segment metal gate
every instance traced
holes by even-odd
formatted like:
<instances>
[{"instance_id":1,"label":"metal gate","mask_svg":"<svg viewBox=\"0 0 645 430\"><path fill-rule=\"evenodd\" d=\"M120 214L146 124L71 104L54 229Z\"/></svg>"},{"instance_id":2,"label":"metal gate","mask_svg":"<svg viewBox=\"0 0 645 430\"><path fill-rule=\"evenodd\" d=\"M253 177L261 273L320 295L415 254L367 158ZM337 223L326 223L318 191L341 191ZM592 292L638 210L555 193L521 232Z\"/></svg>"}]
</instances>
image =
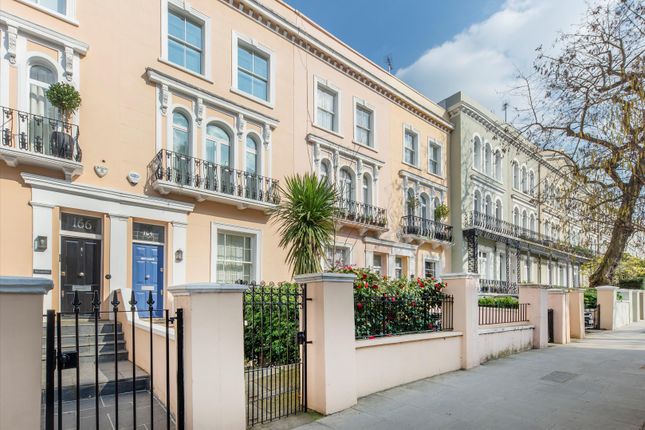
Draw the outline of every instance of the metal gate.
<instances>
[{"instance_id":1,"label":"metal gate","mask_svg":"<svg viewBox=\"0 0 645 430\"><path fill-rule=\"evenodd\" d=\"M57 312L50 310L46 313L45 356L45 401L44 422L46 430L85 429L137 428L142 425L149 429L184 429L183 330L183 309L177 309L176 314L171 316L169 310L163 309L161 318L155 318L161 311L155 308L151 292L146 303L138 304L133 294L129 302L129 309L119 309L120 303L115 292L110 303L112 310L100 310L99 294L97 290L93 296L90 313L83 313L78 293L74 293L71 312ZM170 327L175 329L176 355L176 415L172 415L169 407L171 399L170 346ZM137 330L139 339L144 336L145 356L152 357L146 371L135 364L138 355ZM130 316L132 321L130 333L123 332L119 316ZM165 387L156 388L153 381L159 381L158 372L162 372ZM161 343L163 349L153 348L155 335ZM129 351L125 349L125 334L129 335ZM165 392L165 400L155 395L155 391ZM138 312L139 320L134 317Z\"/></svg>"},{"instance_id":2,"label":"metal gate","mask_svg":"<svg viewBox=\"0 0 645 430\"><path fill-rule=\"evenodd\" d=\"M548 327L548 342L553 344L554 340L554 310L552 309L548 309L547 317Z\"/></svg>"},{"instance_id":3,"label":"metal gate","mask_svg":"<svg viewBox=\"0 0 645 430\"><path fill-rule=\"evenodd\" d=\"M247 426L249 427L307 410L307 366L306 329L307 293L306 284L257 285L252 284L244 294L244 337L246 406Z\"/></svg>"},{"instance_id":4,"label":"metal gate","mask_svg":"<svg viewBox=\"0 0 645 430\"><path fill-rule=\"evenodd\" d=\"M585 329L589 330L594 329L600 329L600 305L596 305L596 307L592 308L588 308L584 309L584 313Z\"/></svg>"}]
</instances>

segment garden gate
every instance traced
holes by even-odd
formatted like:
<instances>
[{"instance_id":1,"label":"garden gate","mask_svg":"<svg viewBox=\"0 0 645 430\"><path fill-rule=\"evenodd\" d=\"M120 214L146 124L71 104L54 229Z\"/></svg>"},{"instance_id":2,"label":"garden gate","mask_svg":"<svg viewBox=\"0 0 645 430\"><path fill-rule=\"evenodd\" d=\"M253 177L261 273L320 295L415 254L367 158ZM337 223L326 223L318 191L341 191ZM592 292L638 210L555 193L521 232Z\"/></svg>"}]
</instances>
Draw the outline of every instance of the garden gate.
<instances>
[{"instance_id":1,"label":"garden gate","mask_svg":"<svg viewBox=\"0 0 645 430\"><path fill-rule=\"evenodd\" d=\"M279 285L251 284L244 294L244 336L246 405L247 426L249 427L307 410L307 337L306 333L307 291L306 285L284 283Z\"/></svg>"},{"instance_id":2,"label":"garden gate","mask_svg":"<svg viewBox=\"0 0 645 430\"><path fill-rule=\"evenodd\" d=\"M77 291L75 291L71 312L47 311L45 327L45 412L44 426L46 430L78 429L137 428L142 425L149 429L157 428L182 430L184 426L184 406L183 309L178 309L172 317L168 310L155 309L151 292L146 302L138 306L133 294L129 303L129 309L119 309L120 304L115 291L110 310L101 310L98 291L94 292L90 312L85 314ZM175 330L176 354L176 413L173 417L169 407L171 398L170 351L170 326ZM155 358L149 362L149 373L134 364L137 353L137 331L140 341L143 335L147 356ZM130 351L125 349L125 334L118 317L124 314L130 314L132 319L129 346ZM156 390L153 381L163 380L166 386ZM162 348L154 348L153 341L155 336L162 341ZM165 400L154 395L155 391L165 392ZM136 313L139 317L139 323L134 324ZM163 372L161 378L155 376L156 372Z\"/></svg>"}]
</instances>

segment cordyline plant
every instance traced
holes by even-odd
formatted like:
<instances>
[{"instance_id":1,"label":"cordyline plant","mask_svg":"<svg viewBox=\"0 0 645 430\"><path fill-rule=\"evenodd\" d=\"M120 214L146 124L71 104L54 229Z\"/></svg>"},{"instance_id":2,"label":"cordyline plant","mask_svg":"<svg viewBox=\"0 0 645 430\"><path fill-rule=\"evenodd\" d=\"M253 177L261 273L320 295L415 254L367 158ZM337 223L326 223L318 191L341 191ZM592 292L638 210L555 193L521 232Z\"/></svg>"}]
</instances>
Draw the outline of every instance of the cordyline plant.
<instances>
[{"instance_id":1,"label":"cordyline plant","mask_svg":"<svg viewBox=\"0 0 645 430\"><path fill-rule=\"evenodd\" d=\"M350 273L356 275L354 284L355 326L357 338L370 338L376 336L386 336L399 334L441 330L441 316L440 307L445 296L442 291L447 285L433 277L412 279L402 278L388 278L366 268L357 268L350 266L345 266L334 270L341 273Z\"/></svg>"},{"instance_id":2,"label":"cordyline plant","mask_svg":"<svg viewBox=\"0 0 645 430\"><path fill-rule=\"evenodd\" d=\"M325 180L320 180L316 175L308 173L302 176L296 175L285 179L285 188L280 188L281 197L280 204L271 213L271 220L278 225L278 230L281 237L279 245L287 250L287 262L292 268L292 275L321 272L322 268L321 263L324 257L326 248L333 243L334 228L335 200L336 196L333 187Z\"/></svg>"}]
</instances>

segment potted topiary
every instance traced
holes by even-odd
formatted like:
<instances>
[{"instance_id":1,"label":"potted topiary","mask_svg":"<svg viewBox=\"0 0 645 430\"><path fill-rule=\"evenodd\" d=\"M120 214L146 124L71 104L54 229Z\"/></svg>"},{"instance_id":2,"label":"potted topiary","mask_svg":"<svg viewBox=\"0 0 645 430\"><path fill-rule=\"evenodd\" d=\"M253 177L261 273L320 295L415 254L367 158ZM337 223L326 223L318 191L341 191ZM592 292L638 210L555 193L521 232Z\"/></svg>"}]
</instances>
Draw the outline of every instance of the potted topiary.
<instances>
[{"instance_id":1,"label":"potted topiary","mask_svg":"<svg viewBox=\"0 0 645 430\"><path fill-rule=\"evenodd\" d=\"M74 86L63 82L59 82L50 85L49 89L46 92L46 97L52 105L58 109L64 121L60 130L53 131L50 138L50 146L52 154L64 158L71 159L73 154L74 146L74 138L71 133L71 117L77 111L81 104L81 98L79 93Z\"/></svg>"}]
</instances>

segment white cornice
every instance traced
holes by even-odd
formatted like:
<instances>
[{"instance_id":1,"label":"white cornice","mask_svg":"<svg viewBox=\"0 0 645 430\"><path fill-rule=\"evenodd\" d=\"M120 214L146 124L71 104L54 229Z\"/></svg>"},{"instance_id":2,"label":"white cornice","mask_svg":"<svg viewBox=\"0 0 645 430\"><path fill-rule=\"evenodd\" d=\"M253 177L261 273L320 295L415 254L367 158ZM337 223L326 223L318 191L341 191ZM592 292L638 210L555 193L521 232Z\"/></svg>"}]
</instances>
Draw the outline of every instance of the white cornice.
<instances>
[{"instance_id":1,"label":"white cornice","mask_svg":"<svg viewBox=\"0 0 645 430\"><path fill-rule=\"evenodd\" d=\"M429 188L433 188L443 192L447 192L447 187L443 185L433 182L430 180L414 173L404 170L399 170L399 176L403 178L407 177L408 179L416 182Z\"/></svg>"},{"instance_id":2,"label":"white cornice","mask_svg":"<svg viewBox=\"0 0 645 430\"><path fill-rule=\"evenodd\" d=\"M242 113L244 118L262 124L267 124L274 128L278 125L279 120L244 107L234 102L225 99L210 92L179 80L171 76L152 68L146 68L146 77L150 82L167 86L169 90L187 95L195 99L202 99L204 104L209 104L234 114Z\"/></svg>"},{"instance_id":3,"label":"white cornice","mask_svg":"<svg viewBox=\"0 0 645 430\"><path fill-rule=\"evenodd\" d=\"M452 124L440 115L425 107L421 104L363 67L308 33L302 28L298 27L272 10L254 0L220 0L224 3L270 30L286 39L293 44L309 52L333 67L393 101L405 109L445 131L453 130ZM426 98L393 76L402 85L419 94L419 98ZM436 104L427 98L428 103Z\"/></svg>"},{"instance_id":4,"label":"white cornice","mask_svg":"<svg viewBox=\"0 0 645 430\"><path fill-rule=\"evenodd\" d=\"M48 41L69 47L81 55L85 55L89 48L88 44L61 33L34 23L4 11L0 11L0 23L18 28L19 31L34 35Z\"/></svg>"},{"instance_id":5,"label":"white cornice","mask_svg":"<svg viewBox=\"0 0 645 430\"><path fill-rule=\"evenodd\" d=\"M473 172L470 176L473 181L478 183L486 187L488 187L502 194L507 193L504 187L496 183L496 182L482 174L473 170Z\"/></svg>"},{"instance_id":6,"label":"white cornice","mask_svg":"<svg viewBox=\"0 0 645 430\"><path fill-rule=\"evenodd\" d=\"M359 159L363 162L375 166L382 167L385 163L385 162L371 156L360 153L356 150L352 150L343 146L330 141L314 134L310 133L307 136L307 141L312 144L317 144L324 148L334 151L338 151L339 154L350 159Z\"/></svg>"},{"instance_id":7,"label":"white cornice","mask_svg":"<svg viewBox=\"0 0 645 430\"><path fill-rule=\"evenodd\" d=\"M35 189L39 189L48 190L90 198L98 200L127 204L141 207L186 214L193 211L195 205L187 203L173 201L156 197L145 196L104 188L100 188L32 174L23 172L21 175L25 184Z\"/></svg>"}]
</instances>

